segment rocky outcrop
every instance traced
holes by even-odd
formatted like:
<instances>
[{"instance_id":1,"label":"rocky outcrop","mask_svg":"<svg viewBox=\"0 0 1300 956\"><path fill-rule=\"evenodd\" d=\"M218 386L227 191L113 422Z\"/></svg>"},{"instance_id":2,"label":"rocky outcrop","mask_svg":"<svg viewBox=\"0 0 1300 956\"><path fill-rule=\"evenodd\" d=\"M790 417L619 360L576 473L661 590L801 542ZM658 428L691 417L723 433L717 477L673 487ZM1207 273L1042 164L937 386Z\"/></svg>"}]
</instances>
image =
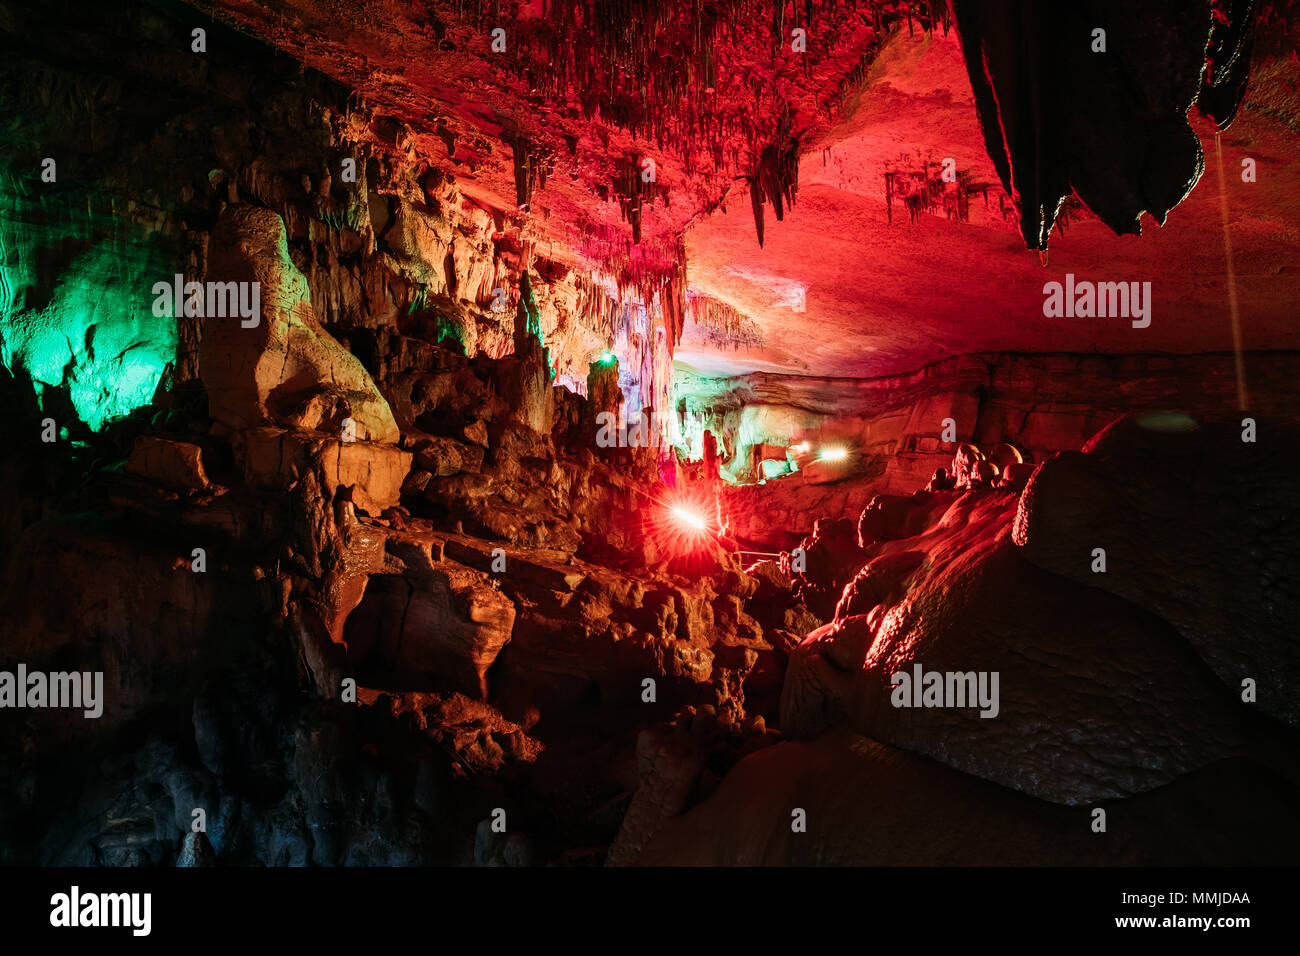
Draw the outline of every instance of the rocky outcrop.
<instances>
[{"instance_id":1,"label":"rocky outcrop","mask_svg":"<svg viewBox=\"0 0 1300 956\"><path fill-rule=\"evenodd\" d=\"M246 430L236 437L236 453L246 483L253 488L284 492L299 482L310 472L327 500L332 501L341 489L346 489L358 508L375 515L398 503L412 458L412 454L393 445L346 441L310 432L265 427Z\"/></svg>"},{"instance_id":2,"label":"rocky outcrop","mask_svg":"<svg viewBox=\"0 0 1300 956\"><path fill-rule=\"evenodd\" d=\"M1300 559L1289 532L1300 520L1293 480L1300 468L1300 431L1295 424L1266 417L1201 418L1185 415L1135 415L1116 421L1088 442L1081 453L1063 453L1041 464L1019 502L1013 538L1027 560L1060 576L1117 595L1169 623L1225 683L1228 694L1242 697L1249 682L1258 708L1294 726L1300 725L1300 702L1291 690L1300 678L1300 600Z\"/></svg>"},{"instance_id":3,"label":"rocky outcrop","mask_svg":"<svg viewBox=\"0 0 1300 956\"><path fill-rule=\"evenodd\" d=\"M168 439L157 436L143 436L136 441L125 467L127 472L167 486L177 491L190 493L209 492L215 488L204 470L201 447L193 443Z\"/></svg>"},{"instance_id":4,"label":"rocky outcrop","mask_svg":"<svg viewBox=\"0 0 1300 956\"><path fill-rule=\"evenodd\" d=\"M762 374L680 385L690 415L722 437L731 468L745 481L757 479L740 468L753 435L778 444L808 441L813 448L834 444L852 450L851 467L840 471L836 483L810 482L799 472L753 484L724 488L725 501L736 535L757 545L785 549L795 546L817 517L854 518L878 495L912 495L941 467L949 467L960 443L968 443L997 458L998 481L1004 470L1022 480L1027 470L1015 458L1033 466L1059 451L1077 451L1095 434L1119 416L1179 409L1194 415L1217 415L1236 400L1231 355L1147 356L984 354L947 358L909 374L857 380ZM1300 365L1296 353L1256 353L1243 357L1245 373L1259 390L1252 414L1260 416L1295 414L1284 396ZM1186 381L1197 381L1195 390L1185 388Z\"/></svg>"},{"instance_id":5,"label":"rocky outcrop","mask_svg":"<svg viewBox=\"0 0 1300 956\"><path fill-rule=\"evenodd\" d=\"M829 618L843 589L866 561L852 522L842 519L818 519L811 534L787 555L782 556L783 567L795 583L795 590L812 612L822 619Z\"/></svg>"},{"instance_id":6,"label":"rocky outcrop","mask_svg":"<svg viewBox=\"0 0 1300 956\"><path fill-rule=\"evenodd\" d=\"M79 709L41 711L46 746L65 735L74 740L117 732L164 701L175 702L193 695L243 662L225 646L232 633L263 634L269 623L261 609L268 594L251 568L230 566L230 550L213 543L211 536L164 525L91 515L66 515L39 522L26 529L15 550L24 558L9 562L0 599L0 616L6 662L25 662L31 670L67 670L59 661L76 661L76 671L103 673L102 714L87 720ZM197 565L193 549L205 546L202 563Z\"/></svg>"},{"instance_id":7,"label":"rocky outcrop","mask_svg":"<svg viewBox=\"0 0 1300 956\"><path fill-rule=\"evenodd\" d=\"M709 705L699 709L688 707L664 725L640 732L637 741L637 765L638 785L606 861L613 866L637 864L663 828L684 811L712 793L721 778L740 758L775 743L775 735L767 733L761 716L741 723L734 707L715 708Z\"/></svg>"},{"instance_id":8,"label":"rocky outcrop","mask_svg":"<svg viewBox=\"0 0 1300 956\"><path fill-rule=\"evenodd\" d=\"M206 316L199 352L200 374L208 394L210 413L215 420L235 430L274 425L348 436L348 440L394 443L399 433L391 411L359 360L344 348L318 323L312 313L307 279L290 261L283 220L274 212L252 206L231 205L222 212L212 235L207 282L244 284L239 294L253 303L248 288L255 285L261 310L254 316Z\"/></svg>"},{"instance_id":9,"label":"rocky outcrop","mask_svg":"<svg viewBox=\"0 0 1300 956\"><path fill-rule=\"evenodd\" d=\"M1197 417L1240 388L1224 355L1135 356L973 351L1131 342L1049 323L971 322L962 262L936 269L929 226L863 248L924 251L926 283L865 258L842 302L814 287L847 260L772 254L803 277L727 273L781 297L800 360L739 362L810 375L756 374L670 392L674 355L718 371L734 366L719 344L753 340L739 305L706 301L684 229L733 187L718 171L745 155L755 212L793 200L800 136L819 141L828 82L859 76L863 53L910 57L892 12L838 4L812 27L854 26L808 70L754 42L720 75L714 163L660 164L664 179L642 178L630 148L657 131L608 108L556 113L551 81L520 127L516 85L474 52L460 8L406 33L436 66L347 89L207 17L211 56L185 47L187 6L0 3L0 104L9 108L0 153L0 418L0 664L103 675L102 706L5 709L0 778L0 861L65 865L505 865L678 862L1271 862L1296 850L1293 614L1288 455L1295 355L1245 355L1260 437L1239 449L1209 419L1141 418L1084 441L1118 412L1186 405ZM659 132L675 140L700 104L657 66L674 44L629 42L617 15L595 27L623 51L601 68L618 103L637 71L676 116ZM914 667L998 677L994 698L946 707L897 708L894 685ZM641 410L682 424L701 459L602 435L602 414ZM942 192L965 242L1006 239L996 201L969 220L970 168ZM384 37L407 15L379 3L297 58ZM883 380L826 377L936 351L962 355ZM752 153L728 143L775 109L784 115L775 141ZM766 90L772 71L810 96L762 98L757 114L726 77ZM1287 238L1239 247L1257 282L1286 285L1266 268ZM940 72L931 99L948 97L957 39L925 41ZM1252 320L1252 338L1286 347L1274 293ZM1217 217L1212 242L1195 233L1192 278L1219 264ZM646 32L699 43L690 21L667 11ZM503 93L494 117L462 109L470 87ZM1198 333L1177 348L1219 346L1219 325L1196 316ZM742 15L727 27L763 39L780 26ZM1094 537L1107 549L1103 576L1078 562ZM254 35L270 24L245 2L230 14ZM1161 293L1218 301L1195 277ZM825 154L821 187L858 174ZM1035 262L1002 272L1038 294ZM542 43L552 4L515 43ZM1088 810L1110 812L1109 837L1091 832ZM1235 232L1265 206L1233 203ZM275 43L308 28L281 16ZM714 340L692 356L685 326ZM923 196L909 189L903 199L915 226ZM355 78L352 55L324 65ZM821 233L835 210L810 204ZM1240 561L1203 553L1224 541Z\"/></svg>"},{"instance_id":10,"label":"rocky outcrop","mask_svg":"<svg viewBox=\"0 0 1300 956\"><path fill-rule=\"evenodd\" d=\"M431 562L427 551L409 544L398 549L404 567L402 573L371 575L359 606L350 615L343 635L350 657L367 685L402 689L458 691L478 700L488 697L487 672L511 637L516 615L515 605L494 586L491 576L449 561Z\"/></svg>"},{"instance_id":11,"label":"rocky outcrop","mask_svg":"<svg viewBox=\"0 0 1300 956\"><path fill-rule=\"evenodd\" d=\"M918 493L910 506L925 530L906 537L886 536L866 550L867 568L845 591L835 621L809 634L791 656L782 696L780 727L788 737L809 738L837 724L1047 801L1073 805L1146 792L1223 759L1245 755L1293 775L1297 766L1286 737L1212 674L1177 623L1203 612L1213 621L1218 599L1213 586L1180 592L1186 610L1159 616L1159 603L1122 600L1088 579L1084 540L1103 531L1084 501L1123 500L1131 491L1166 480L1140 453L1131 458L1133 470L1106 487L1067 479L1120 467L1126 424L1098 436L1086 455L1063 455L1042 465L1024 494L978 486L964 492ZM996 699L975 703L973 683L960 699L936 698L922 705L915 668L941 674L997 676ZM1036 512L1045 520L1078 514L1077 528L1042 533L1044 561L1074 561L1073 579L1036 568L1012 541L1012 526L1032 540ZM1231 491L1189 446L1184 473L1211 496ZM1207 512L1190 509L1169 517L1197 530L1170 536L1198 541L1222 533ZM1262 469L1258 482L1281 482L1286 471ZM1178 438L1155 436L1136 442L1137 449ZM1116 447L1116 463L1108 465L1105 448ZM1141 568L1137 545L1126 555ZM1275 649L1269 658L1286 662L1286 653ZM1130 539L1147 542L1156 529ZM1191 561L1190 552L1170 559Z\"/></svg>"}]
</instances>

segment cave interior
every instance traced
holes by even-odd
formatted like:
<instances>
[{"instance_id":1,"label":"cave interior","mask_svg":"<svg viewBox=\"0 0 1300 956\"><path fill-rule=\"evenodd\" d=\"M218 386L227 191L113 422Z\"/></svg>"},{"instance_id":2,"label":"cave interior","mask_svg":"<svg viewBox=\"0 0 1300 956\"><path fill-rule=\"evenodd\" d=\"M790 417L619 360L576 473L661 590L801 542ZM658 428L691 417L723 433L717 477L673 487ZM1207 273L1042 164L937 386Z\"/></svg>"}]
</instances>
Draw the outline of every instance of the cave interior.
<instances>
[{"instance_id":1,"label":"cave interior","mask_svg":"<svg viewBox=\"0 0 1300 956\"><path fill-rule=\"evenodd\" d=\"M1300 41L1300 6L1290 0L190 0L0 2L0 436L0 863L72 866L1266 864L1300 860Z\"/></svg>"}]
</instances>

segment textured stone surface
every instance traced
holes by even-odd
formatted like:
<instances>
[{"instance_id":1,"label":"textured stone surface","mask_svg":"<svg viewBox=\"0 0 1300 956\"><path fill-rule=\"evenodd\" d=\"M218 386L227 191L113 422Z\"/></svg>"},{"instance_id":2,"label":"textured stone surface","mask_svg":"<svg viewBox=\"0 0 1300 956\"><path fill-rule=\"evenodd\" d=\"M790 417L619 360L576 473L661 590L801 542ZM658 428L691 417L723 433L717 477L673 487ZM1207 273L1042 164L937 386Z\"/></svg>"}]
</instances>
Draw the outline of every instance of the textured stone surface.
<instances>
[{"instance_id":1,"label":"textured stone surface","mask_svg":"<svg viewBox=\"0 0 1300 956\"><path fill-rule=\"evenodd\" d=\"M643 865L732 866L788 865L927 866L980 865L1176 865L1286 863L1300 848L1300 828L1295 789L1256 765L1240 762L1225 763L1195 773L1162 790L1126 800L1105 802L1109 829L1102 835L1091 832L1089 807L1069 808L1043 803L866 738L837 733L811 743L781 743L742 760L702 805L662 824L633 862ZM792 812L805 810L806 832L792 833ZM1188 828L1203 834L1203 839L1187 840Z\"/></svg>"},{"instance_id":2,"label":"textured stone surface","mask_svg":"<svg viewBox=\"0 0 1300 956\"><path fill-rule=\"evenodd\" d=\"M236 429L275 424L341 435L350 418L356 439L392 443L399 435L392 413L359 360L344 348L314 319L307 279L290 261L283 220L274 211L238 204L224 209L212 234L208 282L258 283L261 307L255 327L244 327L253 319L206 317L199 352L200 371L214 419Z\"/></svg>"},{"instance_id":3,"label":"textured stone surface","mask_svg":"<svg viewBox=\"0 0 1300 956\"><path fill-rule=\"evenodd\" d=\"M1300 519L1294 484L1300 466L1300 429L1294 424L1260 416L1254 442L1243 442L1242 417L1195 420L1191 417L1146 415L1121 418L1091 440L1082 453L1063 453L1042 463L1020 501L1013 536L1027 559L1057 574L1119 596L1167 621L1191 644L1233 694L1240 695L1244 679L1256 682L1259 708L1295 726L1300 723L1300 702L1292 689L1300 678L1300 558L1292 537ZM1106 573L1093 573L1095 547L1105 550Z\"/></svg>"},{"instance_id":4,"label":"textured stone surface","mask_svg":"<svg viewBox=\"0 0 1300 956\"><path fill-rule=\"evenodd\" d=\"M909 495L924 486L937 468L950 466L958 443L971 442L984 453L1008 459L1007 443L1014 445L1026 463L1035 464L1057 451L1077 451L1095 434L1120 415L1178 410L1195 415L1218 416L1236 400L1231 354L1188 356L989 355L948 358L908 374L856 381L763 374L720 381L716 387L732 396L727 400L701 399L700 422L722 436L729 455L743 449L744 423L738 403L758 404L771 412L761 433L784 440L843 445L853 450L853 471L848 480L834 484L809 484L798 473L756 486L727 487L724 491L736 533L749 541L784 548L794 545L817 517L854 518L878 495ZM1284 417L1296 414L1289 385L1300 372L1300 353L1252 353L1242 357L1245 375L1255 392L1252 414ZM780 432L783 413L801 409L827 424ZM942 442L947 419L951 417L954 441ZM1023 479L1025 470L1011 469ZM688 397L688 411L697 408Z\"/></svg>"},{"instance_id":5,"label":"textured stone surface","mask_svg":"<svg viewBox=\"0 0 1300 956\"><path fill-rule=\"evenodd\" d=\"M126 463L126 471L181 491L200 492L212 490L212 485L207 476L203 465L201 448L196 444L150 436L144 436L137 440Z\"/></svg>"},{"instance_id":6,"label":"textured stone surface","mask_svg":"<svg viewBox=\"0 0 1300 956\"><path fill-rule=\"evenodd\" d=\"M360 604L350 615L343 634L352 660L369 682L405 690L455 690L481 700L488 695L487 671L511 637L517 611L513 603L494 586L490 576L451 562L429 562L427 553L414 547L401 550L406 566L401 575L385 574L371 576Z\"/></svg>"},{"instance_id":7,"label":"textured stone surface","mask_svg":"<svg viewBox=\"0 0 1300 956\"><path fill-rule=\"evenodd\" d=\"M249 569L222 569L222 555L206 535L194 538L175 528L161 533L97 515L61 516L30 526L17 544L23 559L9 562L0 603L0 622L7 661L25 661L33 669L63 670L56 662L74 660L78 671L103 671L103 714L95 720L84 720L80 711L45 711L46 729L52 735L73 730L101 735L123 727L163 700L174 702L199 690L207 679L205 669L218 674L240 662L238 655L222 664L223 646L236 634L262 632L265 628L258 585ZM191 549L199 542L209 546L206 573L191 572Z\"/></svg>"},{"instance_id":8,"label":"textured stone surface","mask_svg":"<svg viewBox=\"0 0 1300 956\"><path fill-rule=\"evenodd\" d=\"M678 359L706 376L780 370L802 375L854 378L914 370L942 355L1021 350L1090 353L1190 353L1227 348L1224 242L1213 125L1193 112L1184 119L1195 93L1168 111L1175 126L1191 124L1181 156L1198 149L1205 154L1205 172L1163 227L1145 218L1141 238L1119 238L1093 213L1067 214L1063 232L1053 231L1047 268L1024 245L1016 204L1001 196L999 173L988 153L983 129L998 131L997 121L981 124L957 30L931 36L902 30L886 40L853 111L806 152L800 166L798 202L755 251L751 223L737 214L707 217L686 235L695 290L726 302L751 320L744 346L728 353L711 346L705 329L687 328ZM1250 348L1295 350L1299 341L1289 308L1300 292L1292 264L1300 256L1295 235L1263 226L1280 214L1292 219L1300 209L1285 175L1242 182L1242 160L1255 157L1261 168L1287 169L1294 140L1294 88L1300 65L1285 52L1273 71L1257 63L1246 102L1221 142L1239 294L1250 314ZM1125 318L1045 318L1043 284L1063 281L1067 272L1090 281L1153 281L1151 327L1135 330ZM918 172L927 160L932 178L946 157L973 186L964 222L941 200L913 219L897 195L891 208L885 197L888 172ZM1110 184L1129 212L1165 207L1131 203L1128 189L1141 190L1139 157L1158 130L1146 128L1113 147L1084 147L1078 164L1124 166L1132 179ZM1131 120L1117 113L1110 123L1060 107L1037 112L1027 102L1013 107L1010 122L1030 128L1043 122L1090 129L1064 148L1107 141ZM1134 53L1164 66L1176 36L1201 16L1178 8L1175 26L1156 32L1160 54ZM1135 113L1166 108L1164 100L1124 88ZM1106 69L1114 59L1088 51L1089 25L1076 49L1092 69ZM1012 5L972 2L971 6L1013 19ZM1073 77L1067 82L1087 100L1091 86ZM855 255L844 255L845 236L853 237ZM1114 26L1110 43L1127 44ZM1033 13L1038 3L1014 4ZM1008 53L1012 67L1024 58Z\"/></svg>"},{"instance_id":9,"label":"textured stone surface","mask_svg":"<svg viewBox=\"0 0 1300 956\"><path fill-rule=\"evenodd\" d=\"M340 488L349 488L356 506L374 515L397 503L410 466L411 454L394 446L363 442L347 442L323 436L274 428L255 428L244 433L239 437L238 455L246 481L254 488L287 490L309 472L318 478L320 487L331 500Z\"/></svg>"},{"instance_id":10,"label":"textured stone surface","mask_svg":"<svg viewBox=\"0 0 1300 956\"><path fill-rule=\"evenodd\" d=\"M957 47L925 14L910 31L888 5L821 5L808 58L772 57L767 38L787 26L743 5L647 6L630 34L616 3L560 53L546 24L564 5L503 6L530 21L505 60L487 55L472 5L372 3L340 12L319 0L219 3L204 21L210 53L199 60L185 44L194 10L183 4L0 3L0 359L0 444L0 663L105 671L103 719L44 708L5 713L0 761L0 861L70 865L552 865L654 862L1277 862L1295 855L1296 732L1276 705L1293 681L1289 483L1297 355L1246 351L1235 381L1223 281L1225 238L1215 191L1199 186L1160 232L1122 244L1069 203L1047 267L1017 251L1016 212L992 182ZM1272 54L1224 147L1226 163L1258 157L1259 181L1227 194L1245 349L1292 347L1294 63ZM1154 280L1154 324L1041 318L1041 285L1063 275ZM888 707L891 672L913 660L927 667L999 670L999 715ZM1240 389L1262 428L1248 468L1209 434L1106 432L1084 455L1070 455L1119 413L1230 409ZM147 291L179 273L185 281L258 281L259 320L155 314ZM675 417L701 459L597 443L597 415L623 406ZM1078 571L1079 542L1118 528L1105 587ZM963 181L920 196L906 177L952 151ZM566 92L551 84L578 61L600 74ZM681 89L679 70L716 72L712 93ZM1090 832L1086 810L1100 800L1112 813L1107 838ZM1242 703L1235 681L1261 669L1259 704ZM767 484L732 490L718 476L751 478L766 461ZM793 807L809 811L809 833L787 837ZM640 157L658 162L655 186L635 174ZM678 505L696 508L707 531L692 532ZM58 157L58 181L39 178L44 156ZM806 554L770 555L807 539Z\"/></svg>"},{"instance_id":11,"label":"textured stone surface","mask_svg":"<svg viewBox=\"0 0 1300 956\"><path fill-rule=\"evenodd\" d=\"M785 735L806 739L838 724L1043 799L1071 805L1147 791L1224 758L1247 754L1290 774L1297 768L1283 737L1207 670L1193 647L1169 621L1096 587L1045 572L1027 562L1010 538L1019 500L1014 492L975 490L954 499L945 511L933 510L924 533L868 548L868 572L850 587L835 621L809 634L792 654L783 689L780 726ZM896 672L911 673L916 663L928 671L999 674L1000 702L997 715L985 718L977 707L897 708L890 694ZM1204 607L1211 616L1217 599L1211 575L1202 595L1184 595L1188 617ZM930 502L923 493L914 506L924 512ZM881 567L881 585L872 586L874 567Z\"/></svg>"}]
</instances>

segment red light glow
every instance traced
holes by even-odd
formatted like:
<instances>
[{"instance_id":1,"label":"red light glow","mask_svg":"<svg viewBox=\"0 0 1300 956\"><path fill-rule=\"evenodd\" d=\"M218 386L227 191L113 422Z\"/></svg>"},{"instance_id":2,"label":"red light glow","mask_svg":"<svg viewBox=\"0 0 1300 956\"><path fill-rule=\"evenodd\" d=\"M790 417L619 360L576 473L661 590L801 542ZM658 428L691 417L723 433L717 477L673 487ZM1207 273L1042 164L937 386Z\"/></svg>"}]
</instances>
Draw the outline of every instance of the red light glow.
<instances>
[{"instance_id":1,"label":"red light glow","mask_svg":"<svg viewBox=\"0 0 1300 956\"><path fill-rule=\"evenodd\" d=\"M682 567L681 562L691 563L711 547L722 543L716 502L710 502L705 494L679 491L667 497L658 499L647 509L644 527L646 532L654 541L659 557L664 560L675 562Z\"/></svg>"}]
</instances>

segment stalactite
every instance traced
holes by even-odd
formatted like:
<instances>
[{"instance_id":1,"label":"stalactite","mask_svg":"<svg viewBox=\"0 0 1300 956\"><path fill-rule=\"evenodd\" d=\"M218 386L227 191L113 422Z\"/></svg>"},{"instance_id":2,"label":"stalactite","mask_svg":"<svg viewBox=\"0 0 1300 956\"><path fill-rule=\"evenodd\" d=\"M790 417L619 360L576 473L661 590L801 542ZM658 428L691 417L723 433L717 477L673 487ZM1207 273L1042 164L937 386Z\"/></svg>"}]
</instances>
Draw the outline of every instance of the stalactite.
<instances>
[{"instance_id":1,"label":"stalactite","mask_svg":"<svg viewBox=\"0 0 1300 956\"><path fill-rule=\"evenodd\" d=\"M502 141L509 145L512 151L517 207L524 210L530 206L533 192L537 189L545 187L549 168L553 163L553 157L549 150L532 142L528 136L519 132L502 132Z\"/></svg>"},{"instance_id":2,"label":"stalactite","mask_svg":"<svg viewBox=\"0 0 1300 956\"><path fill-rule=\"evenodd\" d=\"M526 29L511 34L511 56L486 62L521 77L544 99L576 103L582 116L593 123L610 123L678 158L690 175L701 169L720 180L739 175L748 176L759 191L758 203L771 203L779 221L793 199L797 145L788 128L788 103L804 97L819 66L864 26L876 24L872 56L883 31L897 26L905 12L927 29L944 16L933 0L853 0L831 4L792 0L719 0L715 3L667 4L654 0L550 0ZM518 205L525 207L544 174L526 139L513 143ZM483 29L500 18L492 0L457 0L456 17ZM634 189L621 191L628 199L625 216L638 246L644 237L644 197ZM847 88L859 86L864 76L869 56L843 76L835 103L817 103L829 119L841 105ZM772 69L753 70L743 54L759 43L773 45ZM795 24L807 32L807 51L789 56L790 31ZM756 205L756 225L762 233L761 213Z\"/></svg>"},{"instance_id":3,"label":"stalactite","mask_svg":"<svg viewBox=\"0 0 1300 956\"><path fill-rule=\"evenodd\" d=\"M771 203L778 221L783 221L785 208L793 206L797 188L799 149L799 137L792 133L793 112L787 103L773 140L765 148L760 156L757 169L750 178L751 198L759 244L763 244L764 234L763 203Z\"/></svg>"},{"instance_id":4,"label":"stalactite","mask_svg":"<svg viewBox=\"0 0 1300 956\"><path fill-rule=\"evenodd\" d=\"M813 101L814 125L832 122L863 84L886 31L899 29L906 13L927 31L942 18L930 0L851 0L830 4L793 0L722 0L667 5L655 0L549 0L524 29L510 30L510 56L482 58L489 68L524 81L533 99L571 104L586 126L543 123L502 132L512 151L516 206L526 211L560 154L570 169L590 136L601 150L614 151L612 180L591 185L599 196L620 205L621 230L599 215L568 225L574 251L600 271L579 283L575 310L582 321L625 353L648 405L662 402L671 374L671 361L688 319L705 317L707 334L738 348L761 340L751 320L722 304L690 306L681 236L658 227L652 212L657 201L669 202L668 181L699 191L702 182L744 178L748 183L758 242L764 243L767 205L780 222L796 199L800 145L810 127L795 129L793 104ZM458 0L458 19L476 26L478 43L501 19L488 0ZM642 175L641 160L652 142L668 182ZM771 67L755 68L753 55L765 45L772 47ZM789 50L794 27L804 30L805 49ZM825 64L837 55L827 96ZM849 40L855 44L856 61L842 55ZM479 147L470 139L463 151L468 157ZM450 155L456 142L440 133ZM964 196L951 215L964 216Z\"/></svg>"},{"instance_id":5,"label":"stalactite","mask_svg":"<svg viewBox=\"0 0 1300 956\"><path fill-rule=\"evenodd\" d=\"M614 195L619 202L623 220L631 224L633 232L633 244L640 245L642 235L642 219L646 204L653 206L656 199L663 198L667 205L667 189L660 186L654 178L648 178L642 166L643 158L639 155L632 155L621 167L614 183Z\"/></svg>"},{"instance_id":6,"label":"stalactite","mask_svg":"<svg viewBox=\"0 0 1300 956\"><path fill-rule=\"evenodd\" d=\"M676 267L661 289L659 294L669 356L673 355L684 330L687 311L687 276L685 242L679 239Z\"/></svg>"},{"instance_id":7,"label":"stalactite","mask_svg":"<svg viewBox=\"0 0 1300 956\"><path fill-rule=\"evenodd\" d=\"M519 299L517 303L513 338L514 354L520 356L538 353L542 362L545 366L548 378L554 378L555 370L551 362L550 351L545 345L541 324L541 316L529 274L526 269L519 276Z\"/></svg>"},{"instance_id":8,"label":"stalactite","mask_svg":"<svg viewBox=\"0 0 1300 956\"><path fill-rule=\"evenodd\" d=\"M914 224L922 214L932 214L942 209L948 221L969 222L969 197L976 193L982 194L987 207L987 191L989 184L975 181L968 170L955 170L955 180L945 182L943 163L922 163L921 169L887 170L884 175L887 221L892 224L892 207L895 199L901 199L909 215L909 221Z\"/></svg>"},{"instance_id":9,"label":"stalactite","mask_svg":"<svg viewBox=\"0 0 1300 956\"><path fill-rule=\"evenodd\" d=\"M688 302L688 313L691 319L700 329L706 342L714 347L734 349L761 347L763 341L761 332L756 323L746 315L724 302L699 294L690 294Z\"/></svg>"}]
</instances>

